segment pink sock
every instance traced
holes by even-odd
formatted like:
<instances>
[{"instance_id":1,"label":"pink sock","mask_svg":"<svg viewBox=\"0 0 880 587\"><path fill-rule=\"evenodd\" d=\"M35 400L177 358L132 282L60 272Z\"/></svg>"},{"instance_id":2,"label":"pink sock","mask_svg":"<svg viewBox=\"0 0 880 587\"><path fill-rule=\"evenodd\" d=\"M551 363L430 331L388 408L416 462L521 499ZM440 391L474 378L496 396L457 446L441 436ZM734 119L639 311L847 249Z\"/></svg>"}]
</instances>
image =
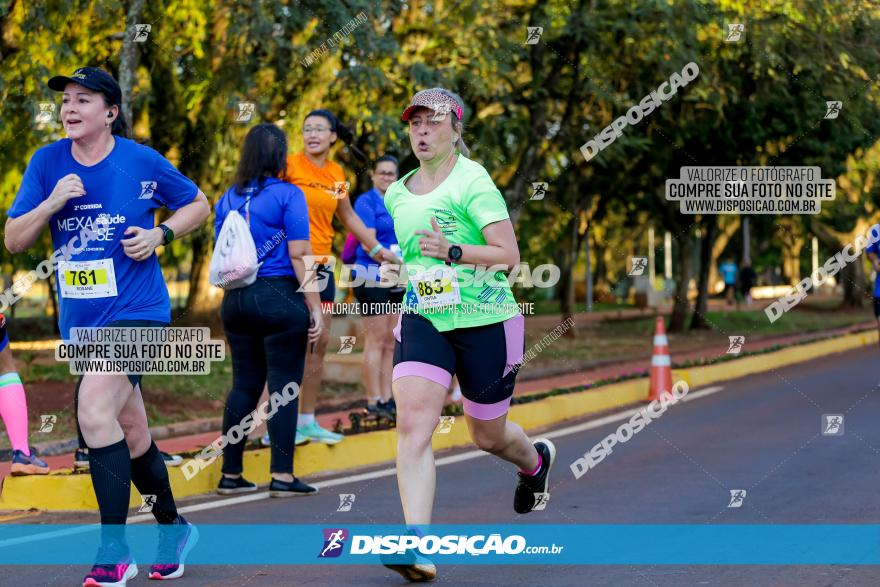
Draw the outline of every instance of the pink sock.
<instances>
[{"instance_id":1,"label":"pink sock","mask_svg":"<svg viewBox=\"0 0 880 587\"><path fill-rule=\"evenodd\" d=\"M8 436L13 449L23 451L26 455L30 455L28 443L28 422L26 397L24 388L18 374L13 372L0 375L0 416L5 424Z\"/></svg>"},{"instance_id":2,"label":"pink sock","mask_svg":"<svg viewBox=\"0 0 880 587\"><path fill-rule=\"evenodd\" d=\"M542 457L540 453L538 453L538 463L535 469L532 472L520 470L523 474L529 476L533 476L539 472L541 468L542 464Z\"/></svg>"}]
</instances>

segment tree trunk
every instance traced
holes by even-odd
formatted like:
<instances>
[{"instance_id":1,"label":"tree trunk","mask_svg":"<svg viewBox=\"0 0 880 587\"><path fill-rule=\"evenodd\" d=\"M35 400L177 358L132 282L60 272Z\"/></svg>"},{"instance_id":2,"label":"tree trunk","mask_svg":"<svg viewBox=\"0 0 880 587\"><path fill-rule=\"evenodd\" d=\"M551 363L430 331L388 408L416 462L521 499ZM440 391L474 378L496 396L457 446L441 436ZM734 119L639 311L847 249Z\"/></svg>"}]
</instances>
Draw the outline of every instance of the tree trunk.
<instances>
[{"instance_id":1,"label":"tree trunk","mask_svg":"<svg viewBox=\"0 0 880 587\"><path fill-rule=\"evenodd\" d=\"M801 280L800 265L800 257L804 242L803 239L798 239L782 250L783 258L783 270L784 276L788 279L788 283L794 284Z\"/></svg>"},{"instance_id":2,"label":"tree trunk","mask_svg":"<svg viewBox=\"0 0 880 587\"><path fill-rule=\"evenodd\" d=\"M864 257L860 257L847 265L837 275L837 282L843 284L843 302L840 307L847 308L864 308L867 280L865 274ZM836 231L813 216L810 223L810 227L821 243L832 251L840 251L846 243L852 243L859 234L865 234L871 224L865 220L857 220L852 230L847 233ZM822 265L821 258L818 263Z\"/></svg>"},{"instance_id":3,"label":"tree trunk","mask_svg":"<svg viewBox=\"0 0 880 587\"><path fill-rule=\"evenodd\" d=\"M717 236L711 250L711 255L708 280L708 290L711 295L713 287L718 281L717 264L716 262L722 254L733 236L740 227L741 222L739 216L735 216L729 223L720 227L716 226L716 232Z\"/></svg>"},{"instance_id":4,"label":"tree trunk","mask_svg":"<svg viewBox=\"0 0 880 587\"><path fill-rule=\"evenodd\" d=\"M587 312L593 312L594 286L594 279L592 261L591 241L590 236L589 223L587 223L587 227L585 231L584 238L585 266L585 308Z\"/></svg>"},{"instance_id":5,"label":"tree trunk","mask_svg":"<svg viewBox=\"0 0 880 587\"><path fill-rule=\"evenodd\" d=\"M511 222L516 228L522 208L528 200L531 183L541 181L537 174L544 167L544 150L540 148L547 134L547 108L540 92L528 92L519 96L517 102L528 111L528 131L524 139L525 148L516 164L515 175L507 181L502 193L507 201ZM533 78L532 83L534 88L541 88L556 76L547 60L553 50L547 44L537 43L528 53L529 69ZM529 17L530 22L543 22L547 17L547 6L543 3L539 2L534 4ZM573 87L566 105L565 113L570 115L570 110L576 99L576 92ZM570 120L566 115L563 120Z\"/></svg>"},{"instance_id":6,"label":"tree trunk","mask_svg":"<svg viewBox=\"0 0 880 587\"><path fill-rule=\"evenodd\" d=\"M537 147L529 146L526 149L521 159L514 178L503 192L507 200L509 214L512 225L516 227L523 207L528 200L531 183L526 178L534 178L542 163L537 156Z\"/></svg>"},{"instance_id":7,"label":"tree trunk","mask_svg":"<svg viewBox=\"0 0 880 587\"><path fill-rule=\"evenodd\" d=\"M593 270L594 280L594 288L603 285L608 286L607 265L605 256L606 256L607 247L596 238L592 238L590 245L596 260Z\"/></svg>"},{"instance_id":8,"label":"tree trunk","mask_svg":"<svg viewBox=\"0 0 880 587\"><path fill-rule=\"evenodd\" d=\"M866 278L864 270L863 257L859 258L845 266L841 272L839 281L842 281L844 291L842 307L847 308L863 308L865 304L866 282Z\"/></svg>"},{"instance_id":9,"label":"tree trunk","mask_svg":"<svg viewBox=\"0 0 880 587\"><path fill-rule=\"evenodd\" d=\"M9 57L20 50L20 48L10 43L14 37L7 34L8 29L17 27L18 25L14 24L12 19L7 16L15 13L16 0L13 0L5 6L4 13L4 18L0 18L0 61Z\"/></svg>"},{"instance_id":10,"label":"tree trunk","mask_svg":"<svg viewBox=\"0 0 880 587\"><path fill-rule=\"evenodd\" d=\"M679 241L677 269L676 274L677 279L674 303L668 329L669 332L682 332L685 328L685 324L690 306L687 298L690 275L690 260L692 249L691 236L687 231Z\"/></svg>"},{"instance_id":11,"label":"tree trunk","mask_svg":"<svg viewBox=\"0 0 880 587\"><path fill-rule=\"evenodd\" d=\"M847 308L864 308L864 299L866 291L866 278L863 257L860 258L845 266L837 276L837 282L842 283L844 292L842 307ZM835 231L814 217L811 221L811 228L822 244L834 251L838 251L842 249L845 243L853 242L857 235L865 233L871 225L866 220L858 220L850 233L844 233Z\"/></svg>"},{"instance_id":12,"label":"tree trunk","mask_svg":"<svg viewBox=\"0 0 880 587\"><path fill-rule=\"evenodd\" d=\"M563 322L574 316L575 304L574 293L575 289L574 284L574 268L576 263L578 251L578 225L579 221L577 215L571 219L570 233L565 254L565 267L563 270L562 280L563 286L560 293L560 305ZM566 330L563 336L570 338L574 337L574 329L571 328Z\"/></svg>"},{"instance_id":13,"label":"tree trunk","mask_svg":"<svg viewBox=\"0 0 880 587\"><path fill-rule=\"evenodd\" d=\"M218 307L216 301L211 295L208 287L210 258L210 234L203 227L190 235L192 252L192 260L189 281L189 289L185 309L185 314L200 314L213 311Z\"/></svg>"},{"instance_id":14,"label":"tree trunk","mask_svg":"<svg viewBox=\"0 0 880 587\"><path fill-rule=\"evenodd\" d=\"M706 224L700 244L699 272L697 285L698 291L696 305L692 317L690 325L691 330L701 329L705 330L711 328L707 318L708 306L710 270L714 263L712 258L713 244L717 231L717 217L713 215L706 218Z\"/></svg>"},{"instance_id":15,"label":"tree trunk","mask_svg":"<svg viewBox=\"0 0 880 587\"><path fill-rule=\"evenodd\" d=\"M134 76L138 63L138 49L139 43L134 42L135 25L140 23L144 0L132 0L126 16L126 28L123 39L123 46L120 61L118 77L122 95L122 113L125 119L132 128L134 124L131 97L131 93L134 82Z\"/></svg>"}]
</instances>

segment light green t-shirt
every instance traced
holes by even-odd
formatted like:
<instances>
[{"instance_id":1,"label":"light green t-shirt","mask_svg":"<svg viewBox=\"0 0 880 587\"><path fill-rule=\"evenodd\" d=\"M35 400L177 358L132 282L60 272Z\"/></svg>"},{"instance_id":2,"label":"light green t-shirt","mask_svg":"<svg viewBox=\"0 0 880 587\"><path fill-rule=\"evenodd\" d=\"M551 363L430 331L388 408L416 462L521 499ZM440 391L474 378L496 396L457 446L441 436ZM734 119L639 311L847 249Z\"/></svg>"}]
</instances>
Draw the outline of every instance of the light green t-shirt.
<instances>
[{"instance_id":1,"label":"light green t-shirt","mask_svg":"<svg viewBox=\"0 0 880 587\"><path fill-rule=\"evenodd\" d=\"M384 202L392 218L409 277L404 303L429 320L441 332L459 328L480 326L501 322L520 313L505 273L501 271L489 272L487 267L475 268L471 265L453 264L450 269L442 260L422 256L419 244L422 235L414 234L418 230L432 230L430 217L435 216L442 232L451 244L486 245L481 229L492 223L509 219L506 203L487 172L481 165L460 154L452 172L440 185L428 194L415 195L406 188L405 183L417 170L411 172L392 184L386 191ZM431 277L413 281L423 269ZM454 295L450 282L454 277L459 296ZM433 273L438 270L447 271L447 280ZM450 303L460 297L459 303Z\"/></svg>"}]
</instances>

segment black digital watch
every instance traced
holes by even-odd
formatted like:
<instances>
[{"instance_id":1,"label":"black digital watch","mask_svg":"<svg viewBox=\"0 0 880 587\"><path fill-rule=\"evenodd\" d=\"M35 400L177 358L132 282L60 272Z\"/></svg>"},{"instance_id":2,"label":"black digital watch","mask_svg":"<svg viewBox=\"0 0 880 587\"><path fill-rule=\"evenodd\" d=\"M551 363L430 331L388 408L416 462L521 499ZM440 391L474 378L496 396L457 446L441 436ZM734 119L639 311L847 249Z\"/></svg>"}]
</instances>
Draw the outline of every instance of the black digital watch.
<instances>
[{"instance_id":1,"label":"black digital watch","mask_svg":"<svg viewBox=\"0 0 880 587\"><path fill-rule=\"evenodd\" d=\"M168 226L164 224L159 224L158 226L163 232L163 244L167 245L171 243L174 238L174 234L172 230Z\"/></svg>"},{"instance_id":2,"label":"black digital watch","mask_svg":"<svg viewBox=\"0 0 880 587\"><path fill-rule=\"evenodd\" d=\"M450 262L456 263L462 258L463 252L460 246L452 244L450 247L447 254L447 257Z\"/></svg>"}]
</instances>

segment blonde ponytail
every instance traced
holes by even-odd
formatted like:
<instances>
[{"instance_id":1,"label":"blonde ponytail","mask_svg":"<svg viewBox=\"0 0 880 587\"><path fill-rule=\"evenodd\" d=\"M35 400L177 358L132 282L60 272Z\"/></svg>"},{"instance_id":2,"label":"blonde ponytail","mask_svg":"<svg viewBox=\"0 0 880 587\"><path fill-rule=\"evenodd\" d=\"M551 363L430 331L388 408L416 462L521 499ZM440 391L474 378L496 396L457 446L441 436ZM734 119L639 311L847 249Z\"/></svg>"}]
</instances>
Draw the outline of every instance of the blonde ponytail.
<instances>
[{"instance_id":1,"label":"blonde ponytail","mask_svg":"<svg viewBox=\"0 0 880 587\"><path fill-rule=\"evenodd\" d=\"M455 148L458 152L466 157L469 157L470 153L468 148L465 143L463 139L463 132L464 130L462 121L456 121L453 125L455 129L459 134L459 138L455 143Z\"/></svg>"}]
</instances>

